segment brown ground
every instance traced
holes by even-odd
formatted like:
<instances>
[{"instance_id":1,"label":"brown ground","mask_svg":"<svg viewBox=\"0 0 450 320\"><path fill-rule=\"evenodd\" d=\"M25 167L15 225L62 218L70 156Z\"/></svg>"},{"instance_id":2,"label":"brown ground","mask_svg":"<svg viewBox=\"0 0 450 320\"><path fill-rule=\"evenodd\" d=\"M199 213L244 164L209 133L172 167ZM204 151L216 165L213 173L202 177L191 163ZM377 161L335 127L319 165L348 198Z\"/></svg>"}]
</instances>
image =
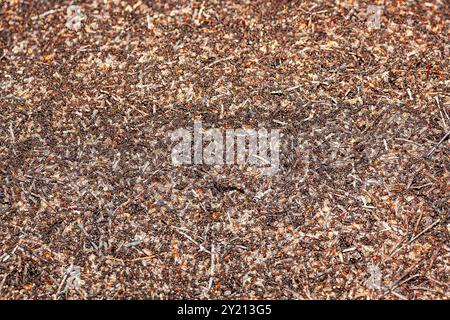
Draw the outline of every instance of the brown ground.
<instances>
[{"instance_id":1,"label":"brown ground","mask_svg":"<svg viewBox=\"0 0 450 320\"><path fill-rule=\"evenodd\" d=\"M367 28L367 3L360 1L150 1L81 1L82 27L79 31L66 28L66 9L73 1L1 0L0 9L0 297L4 299L196 298L355 299L449 299L449 150L449 126L449 3L445 1L377 1L384 6L381 29ZM175 166L171 165L169 131L182 127L191 128L194 119L202 119L205 127L238 128L244 126L282 129L281 171L270 178L247 166ZM71 286L73 271L80 270L81 286Z\"/></svg>"}]
</instances>

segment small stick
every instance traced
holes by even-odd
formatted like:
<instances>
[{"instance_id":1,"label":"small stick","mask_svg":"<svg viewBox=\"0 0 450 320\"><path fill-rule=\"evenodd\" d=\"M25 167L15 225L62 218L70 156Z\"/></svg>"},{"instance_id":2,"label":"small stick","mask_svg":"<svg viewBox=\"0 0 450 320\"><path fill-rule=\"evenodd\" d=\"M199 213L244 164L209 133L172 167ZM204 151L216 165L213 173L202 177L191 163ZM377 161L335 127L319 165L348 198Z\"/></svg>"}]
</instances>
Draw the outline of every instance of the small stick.
<instances>
[{"instance_id":1,"label":"small stick","mask_svg":"<svg viewBox=\"0 0 450 320\"><path fill-rule=\"evenodd\" d=\"M403 247L403 243L406 239L406 237L403 237L394 247L391 251L389 255L391 257L399 250Z\"/></svg>"},{"instance_id":2,"label":"small stick","mask_svg":"<svg viewBox=\"0 0 450 320\"><path fill-rule=\"evenodd\" d=\"M234 59L234 57L232 54L231 56L220 59L217 60L213 62L202 68L200 69L209 68L218 63Z\"/></svg>"},{"instance_id":3,"label":"small stick","mask_svg":"<svg viewBox=\"0 0 450 320\"><path fill-rule=\"evenodd\" d=\"M12 149L14 154L17 155L14 145L15 143L15 136L13 128L11 123L9 129L10 130L11 142L13 146Z\"/></svg>"},{"instance_id":4,"label":"small stick","mask_svg":"<svg viewBox=\"0 0 450 320\"><path fill-rule=\"evenodd\" d=\"M411 276L405 280L402 280L410 274L412 270L416 268L415 264L405 271L401 277L393 283L387 288L385 289L384 294L389 294L387 293L393 292L394 289L403 284L415 278L416 277L420 276L420 274L416 274L412 276Z\"/></svg>"},{"instance_id":5,"label":"small stick","mask_svg":"<svg viewBox=\"0 0 450 320\"><path fill-rule=\"evenodd\" d=\"M428 158L442 143L450 134L450 129L444 136L433 148L427 155Z\"/></svg>"},{"instance_id":6,"label":"small stick","mask_svg":"<svg viewBox=\"0 0 450 320\"><path fill-rule=\"evenodd\" d=\"M410 281L411 280L420 276L422 274L417 274L413 275L402 281L399 281L395 283L394 284L389 290L388 292L392 292L393 294L393 290L405 283Z\"/></svg>"},{"instance_id":7,"label":"small stick","mask_svg":"<svg viewBox=\"0 0 450 320\"><path fill-rule=\"evenodd\" d=\"M211 259L210 274L210 278L209 280L207 289L205 293L207 293L211 290L213 283L214 279L215 267L215 261L214 257L215 253L214 249L214 244L212 244L211 247Z\"/></svg>"},{"instance_id":8,"label":"small stick","mask_svg":"<svg viewBox=\"0 0 450 320\"><path fill-rule=\"evenodd\" d=\"M156 256L158 256L155 254L153 255L146 256L144 257L140 257L132 259L124 259L116 258L111 256L107 256L106 258L114 261L123 262L135 262L145 260L150 260Z\"/></svg>"},{"instance_id":9,"label":"small stick","mask_svg":"<svg viewBox=\"0 0 450 320\"><path fill-rule=\"evenodd\" d=\"M406 296L405 298L405 296L398 293L394 291L390 292L398 298L404 300L408 300Z\"/></svg>"},{"instance_id":10,"label":"small stick","mask_svg":"<svg viewBox=\"0 0 450 320\"><path fill-rule=\"evenodd\" d=\"M62 290L62 287L67 278L69 273L71 272L73 268L73 264L71 264L68 269L64 272L63 277L58 287L57 291L54 296L55 301L57 299Z\"/></svg>"},{"instance_id":11,"label":"small stick","mask_svg":"<svg viewBox=\"0 0 450 320\"><path fill-rule=\"evenodd\" d=\"M421 221L423 216L423 212L421 211L418 219L414 228L414 232L415 234L417 230Z\"/></svg>"},{"instance_id":12,"label":"small stick","mask_svg":"<svg viewBox=\"0 0 450 320\"><path fill-rule=\"evenodd\" d=\"M411 240L407 243L410 244L422 235L428 231L432 228L441 221L439 220L441 219L437 219L437 220L427 227L422 231L418 234L412 238L410 239Z\"/></svg>"},{"instance_id":13,"label":"small stick","mask_svg":"<svg viewBox=\"0 0 450 320\"><path fill-rule=\"evenodd\" d=\"M63 10L61 7L60 9L58 9L50 10L39 15L31 17L32 21L33 20L39 19L51 14L59 12Z\"/></svg>"},{"instance_id":14,"label":"small stick","mask_svg":"<svg viewBox=\"0 0 450 320\"><path fill-rule=\"evenodd\" d=\"M442 119L444 127L447 129L447 124L442 114L441 107L438 96L436 96L435 99L437 105L439 109ZM448 121L450 121L450 118L445 108L442 108L443 111L446 116Z\"/></svg>"},{"instance_id":15,"label":"small stick","mask_svg":"<svg viewBox=\"0 0 450 320\"><path fill-rule=\"evenodd\" d=\"M301 87L301 85L297 85L290 87L283 90L278 90L270 92L270 94L282 94L284 92L288 92L292 91Z\"/></svg>"},{"instance_id":16,"label":"small stick","mask_svg":"<svg viewBox=\"0 0 450 320\"><path fill-rule=\"evenodd\" d=\"M78 226L82 231L88 240L95 249L96 250L98 250L98 246L92 241L90 236L81 223L77 223Z\"/></svg>"},{"instance_id":17,"label":"small stick","mask_svg":"<svg viewBox=\"0 0 450 320\"><path fill-rule=\"evenodd\" d=\"M178 233L182 235L192 242L198 246L199 246L200 250L203 251L208 252L206 253L212 254L211 251L207 250L204 246L193 239L188 235L185 233L179 230L175 227L172 227L172 229L176 231Z\"/></svg>"},{"instance_id":18,"label":"small stick","mask_svg":"<svg viewBox=\"0 0 450 320\"><path fill-rule=\"evenodd\" d=\"M1 293L6 280L10 273L8 273L4 275L3 279L0 284L0 293Z\"/></svg>"},{"instance_id":19,"label":"small stick","mask_svg":"<svg viewBox=\"0 0 450 320\"><path fill-rule=\"evenodd\" d=\"M406 142L411 143L415 145L421 147L419 146L423 146L422 145L414 141L402 138L395 138L395 140L397 140Z\"/></svg>"},{"instance_id":20,"label":"small stick","mask_svg":"<svg viewBox=\"0 0 450 320\"><path fill-rule=\"evenodd\" d=\"M437 220L427 227L422 231L418 234L414 236L408 241L407 245L411 244L414 241L422 235L428 231L432 228L438 223L440 222L440 219L437 219ZM403 237L395 246L391 251L389 255L391 257L399 250L405 245L403 243L406 239L406 237ZM416 229L420 220L417 221L415 229Z\"/></svg>"}]
</instances>

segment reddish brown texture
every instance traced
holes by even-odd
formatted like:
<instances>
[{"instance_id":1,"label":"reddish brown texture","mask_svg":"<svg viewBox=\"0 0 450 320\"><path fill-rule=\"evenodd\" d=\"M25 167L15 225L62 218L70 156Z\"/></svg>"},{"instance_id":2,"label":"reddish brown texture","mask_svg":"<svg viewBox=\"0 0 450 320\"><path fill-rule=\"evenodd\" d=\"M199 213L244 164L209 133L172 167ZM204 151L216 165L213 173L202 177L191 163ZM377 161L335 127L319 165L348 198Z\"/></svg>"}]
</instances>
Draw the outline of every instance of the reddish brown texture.
<instances>
[{"instance_id":1,"label":"reddish brown texture","mask_svg":"<svg viewBox=\"0 0 450 320\"><path fill-rule=\"evenodd\" d=\"M449 139L436 146L449 130L449 4L445 1L230 1L79 1L84 17L80 31L66 29L66 9L73 1L2 0L0 4L0 295L4 299L75 299L128 298L177 299L181 298L274 299L449 299ZM194 119L201 119L205 127L232 128L250 126L282 129L281 170L276 176L262 176L253 167L173 166L170 161L170 131L183 127L191 129ZM384 5L381 29L369 29L366 24L368 4ZM69 266L81 268L81 288L64 290ZM379 276L379 288L370 282Z\"/></svg>"}]
</instances>

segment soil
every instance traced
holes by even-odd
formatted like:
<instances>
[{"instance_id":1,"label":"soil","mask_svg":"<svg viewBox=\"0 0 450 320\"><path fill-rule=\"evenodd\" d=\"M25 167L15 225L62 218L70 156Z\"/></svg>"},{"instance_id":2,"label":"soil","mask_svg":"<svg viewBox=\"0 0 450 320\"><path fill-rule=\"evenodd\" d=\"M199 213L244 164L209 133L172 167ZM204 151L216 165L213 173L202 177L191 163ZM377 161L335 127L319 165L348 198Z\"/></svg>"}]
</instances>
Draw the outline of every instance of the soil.
<instances>
[{"instance_id":1,"label":"soil","mask_svg":"<svg viewBox=\"0 0 450 320\"><path fill-rule=\"evenodd\" d=\"M3 0L0 5L0 299L448 299L450 215L449 106L449 3L445 1L372 1L381 8L379 26L366 23L373 17L366 1L75 1L43 1ZM172 165L170 132L182 128L192 128L194 120L201 120L205 128L259 128L281 130L280 169L276 175L266 176L250 165ZM80 28L68 23L67 12L69 5L79 5L81 17Z\"/></svg>"}]
</instances>

